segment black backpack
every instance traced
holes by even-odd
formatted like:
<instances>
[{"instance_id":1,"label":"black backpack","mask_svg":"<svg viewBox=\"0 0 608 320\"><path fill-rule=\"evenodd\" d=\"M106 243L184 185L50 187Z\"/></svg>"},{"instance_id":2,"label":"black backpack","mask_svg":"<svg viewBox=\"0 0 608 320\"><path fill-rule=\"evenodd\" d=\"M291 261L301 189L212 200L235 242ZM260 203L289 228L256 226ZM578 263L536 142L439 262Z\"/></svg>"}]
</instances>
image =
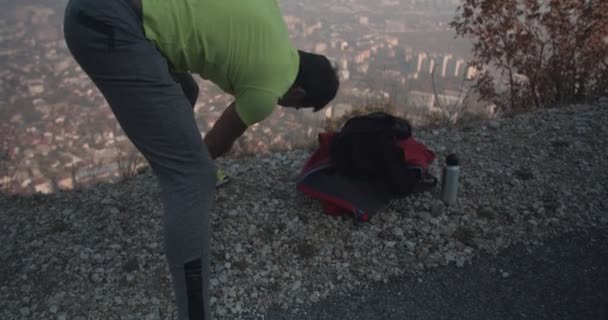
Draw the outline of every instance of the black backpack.
<instances>
[{"instance_id":1,"label":"black backpack","mask_svg":"<svg viewBox=\"0 0 608 320\"><path fill-rule=\"evenodd\" d=\"M365 115L353 117L347 121L332 142L330 151L332 161L338 174L357 180L373 184L376 188L383 188L395 197L403 197L415 191L418 182L424 178L424 174L418 170L410 170L405 161L404 151L398 145L398 141L409 138L412 133L411 125L407 120L382 112L376 112Z\"/></svg>"}]
</instances>

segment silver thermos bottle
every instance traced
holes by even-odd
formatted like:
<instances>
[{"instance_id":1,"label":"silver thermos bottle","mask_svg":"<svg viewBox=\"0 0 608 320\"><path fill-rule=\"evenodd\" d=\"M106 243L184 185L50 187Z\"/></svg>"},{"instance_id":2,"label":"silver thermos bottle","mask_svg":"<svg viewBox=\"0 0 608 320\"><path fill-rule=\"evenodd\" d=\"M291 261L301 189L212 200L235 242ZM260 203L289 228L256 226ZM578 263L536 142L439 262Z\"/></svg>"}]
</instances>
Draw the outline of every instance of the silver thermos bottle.
<instances>
[{"instance_id":1,"label":"silver thermos bottle","mask_svg":"<svg viewBox=\"0 0 608 320\"><path fill-rule=\"evenodd\" d=\"M446 157L446 162L442 172L441 200L447 205L453 205L456 201L459 183L459 159L455 154L451 154Z\"/></svg>"}]
</instances>

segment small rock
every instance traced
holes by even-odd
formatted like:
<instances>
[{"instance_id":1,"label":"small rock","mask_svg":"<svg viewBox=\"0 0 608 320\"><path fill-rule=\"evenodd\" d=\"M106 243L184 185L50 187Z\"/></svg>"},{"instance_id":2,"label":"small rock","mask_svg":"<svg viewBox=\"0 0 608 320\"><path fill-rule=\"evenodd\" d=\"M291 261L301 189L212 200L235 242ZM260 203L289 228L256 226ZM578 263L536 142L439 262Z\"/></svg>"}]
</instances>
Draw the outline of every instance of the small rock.
<instances>
[{"instance_id":1,"label":"small rock","mask_svg":"<svg viewBox=\"0 0 608 320\"><path fill-rule=\"evenodd\" d=\"M384 241L384 245L388 248L394 248L397 242L395 241Z\"/></svg>"},{"instance_id":2,"label":"small rock","mask_svg":"<svg viewBox=\"0 0 608 320\"><path fill-rule=\"evenodd\" d=\"M30 95L38 95L44 93L45 89L43 85L41 84L33 84L28 87Z\"/></svg>"},{"instance_id":3,"label":"small rock","mask_svg":"<svg viewBox=\"0 0 608 320\"><path fill-rule=\"evenodd\" d=\"M210 282L210 286L215 287L217 287L219 284L219 280L214 278L212 278L211 280L210 278L209 284Z\"/></svg>"},{"instance_id":4,"label":"small rock","mask_svg":"<svg viewBox=\"0 0 608 320\"><path fill-rule=\"evenodd\" d=\"M54 69L56 73L62 72L68 68L70 67L71 61L68 61L67 59L55 64Z\"/></svg>"},{"instance_id":5,"label":"small rock","mask_svg":"<svg viewBox=\"0 0 608 320\"><path fill-rule=\"evenodd\" d=\"M462 268L465 264L465 259L461 257L456 260L456 265L458 268Z\"/></svg>"},{"instance_id":6,"label":"small rock","mask_svg":"<svg viewBox=\"0 0 608 320\"><path fill-rule=\"evenodd\" d=\"M448 236L452 236L457 229L459 227L454 223L449 223L449 224L441 228L441 234Z\"/></svg>"},{"instance_id":7,"label":"small rock","mask_svg":"<svg viewBox=\"0 0 608 320\"><path fill-rule=\"evenodd\" d=\"M450 262L455 260L455 254L452 252L447 252L444 257L447 262Z\"/></svg>"},{"instance_id":8,"label":"small rock","mask_svg":"<svg viewBox=\"0 0 608 320\"><path fill-rule=\"evenodd\" d=\"M507 278L511 275L507 272L503 272L502 275L503 278Z\"/></svg>"},{"instance_id":9,"label":"small rock","mask_svg":"<svg viewBox=\"0 0 608 320\"><path fill-rule=\"evenodd\" d=\"M132 282L134 280L135 276L132 274L127 274L126 278L127 282Z\"/></svg>"},{"instance_id":10,"label":"small rock","mask_svg":"<svg viewBox=\"0 0 608 320\"><path fill-rule=\"evenodd\" d=\"M425 221L428 221L432 219L432 216L427 212L419 212L415 214L415 216Z\"/></svg>"},{"instance_id":11,"label":"small rock","mask_svg":"<svg viewBox=\"0 0 608 320\"><path fill-rule=\"evenodd\" d=\"M492 129L496 129L500 128L500 122L496 120L491 120L490 122L489 120L488 127Z\"/></svg>"},{"instance_id":12,"label":"small rock","mask_svg":"<svg viewBox=\"0 0 608 320\"><path fill-rule=\"evenodd\" d=\"M24 307L20 309L20 312L23 317L27 317L30 313L30 309L28 307Z\"/></svg>"},{"instance_id":13,"label":"small rock","mask_svg":"<svg viewBox=\"0 0 608 320\"><path fill-rule=\"evenodd\" d=\"M478 217L486 219L494 219L496 215L494 211L491 207L482 207L478 209L477 214Z\"/></svg>"},{"instance_id":14,"label":"small rock","mask_svg":"<svg viewBox=\"0 0 608 320\"><path fill-rule=\"evenodd\" d=\"M100 283L102 279L101 280L101 276L97 273L93 273L95 274L92 274L91 279L94 283Z\"/></svg>"},{"instance_id":15,"label":"small rock","mask_svg":"<svg viewBox=\"0 0 608 320\"><path fill-rule=\"evenodd\" d=\"M520 180L525 181L531 180L535 178L534 172L529 168L525 167L523 167L514 171L513 173L516 178Z\"/></svg>"},{"instance_id":16,"label":"small rock","mask_svg":"<svg viewBox=\"0 0 608 320\"><path fill-rule=\"evenodd\" d=\"M109 206L107 209L108 213L113 214L111 215L115 215L120 214L120 210L117 208L113 206Z\"/></svg>"},{"instance_id":17,"label":"small rock","mask_svg":"<svg viewBox=\"0 0 608 320\"><path fill-rule=\"evenodd\" d=\"M393 230L394 235L398 237L402 237L404 234L404 233L403 229L399 227L395 227Z\"/></svg>"},{"instance_id":18,"label":"small rock","mask_svg":"<svg viewBox=\"0 0 608 320\"><path fill-rule=\"evenodd\" d=\"M300 289L302 284L302 282L298 280L298 281L295 282L292 286L291 291L296 291Z\"/></svg>"},{"instance_id":19,"label":"small rock","mask_svg":"<svg viewBox=\"0 0 608 320\"><path fill-rule=\"evenodd\" d=\"M445 204L441 201L436 201L432 203L431 208L430 207L431 212L430 212L433 217L438 217L442 215L445 211Z\"/></svg>"},{"instance_id":20,"label":"small rock","mask_svg":"<svg viewBox=\"0 0 608 320\"><path fill-rule=\"evenodd\" d=\"M222 283L227 283L228 281L227 276L224 274L223 274L219 277L219 281Z\"/></svg>"},{"instance_id":21,"label":"small rock","mask_svg":"<svg viewBox=\"0 0 608 320\"><path fill-rule=\"evenodd\" d=\"M414 242L410 241L406 241L405 244L409 251L414 251L416 246L416 244Z\"/></svg>"},{"instance_id":22,"label":"small rock","mask_svg":"<svg viewBox=\"0 0 608 320\"><path fill-rule=\"evenodd\" d=\"M394 222L398 219L398 215L393 211L392 211L387 214L383 216L385 220L385 221L390 223Z\"/></svg>"},{"instance_id":23,"label":"small rock","mask_svg":"<svg viewBox=\"0 0 608 320\"><path fill-rule=\"evenodd\" d=\"M54 297L55 301L59 301L58 302L63 299L64 299L67 294L65 291L64 291L57 293Z\"/></svg>"}]
</instances>

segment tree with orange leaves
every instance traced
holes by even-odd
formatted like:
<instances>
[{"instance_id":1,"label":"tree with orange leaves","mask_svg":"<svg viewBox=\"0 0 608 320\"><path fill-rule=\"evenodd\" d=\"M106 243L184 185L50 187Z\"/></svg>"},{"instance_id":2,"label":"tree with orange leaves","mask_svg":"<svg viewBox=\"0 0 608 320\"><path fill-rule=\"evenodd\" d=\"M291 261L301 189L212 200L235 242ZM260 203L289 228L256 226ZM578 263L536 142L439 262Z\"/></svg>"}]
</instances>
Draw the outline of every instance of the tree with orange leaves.
<instances>
[{"instance_id":1,"label":"tree with orange leaves","mask_svg":"<svg viewBox=\"0 0 608 320\"><path fill-rule=\"evenodd\" d=\"M503 109L527 108L533 103L536 108L571 103L595 97L608 95L608 1L604 0L463 0L451 25L459 36L472 39L474 60L470 63L480 71L476 86L484 99L494 102ZM496 88L504 85L506 91L501 94Z\"/></svg>"}]
</instances>

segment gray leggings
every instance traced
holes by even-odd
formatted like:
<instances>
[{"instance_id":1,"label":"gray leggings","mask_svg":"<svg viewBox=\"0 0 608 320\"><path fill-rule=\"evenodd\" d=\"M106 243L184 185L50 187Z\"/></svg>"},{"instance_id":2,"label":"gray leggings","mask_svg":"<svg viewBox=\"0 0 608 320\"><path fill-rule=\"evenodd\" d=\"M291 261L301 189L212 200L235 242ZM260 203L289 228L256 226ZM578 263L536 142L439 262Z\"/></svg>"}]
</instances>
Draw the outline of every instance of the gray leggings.
<instances>
[{"instance_id":1,"label":"gray leggings","mask_svg":"<svg viewBox=\"0 0 608 320\"><path fill-rule=\"evenodd\" d=\"M177 302L179 319L210 320L208 283L209 266L208 215L213 203L216 179L216 168L204 144L192 110L199 90L196 84L190 75L176 76L171 73L168 62L152 42L145 38L140 17L126 0L70 0L66 8L64 24L64 36L69 49L77 62L102 93L127 136L147 160L159 182L162 193L165 248Z\"/></svg>"}]
</instances>

